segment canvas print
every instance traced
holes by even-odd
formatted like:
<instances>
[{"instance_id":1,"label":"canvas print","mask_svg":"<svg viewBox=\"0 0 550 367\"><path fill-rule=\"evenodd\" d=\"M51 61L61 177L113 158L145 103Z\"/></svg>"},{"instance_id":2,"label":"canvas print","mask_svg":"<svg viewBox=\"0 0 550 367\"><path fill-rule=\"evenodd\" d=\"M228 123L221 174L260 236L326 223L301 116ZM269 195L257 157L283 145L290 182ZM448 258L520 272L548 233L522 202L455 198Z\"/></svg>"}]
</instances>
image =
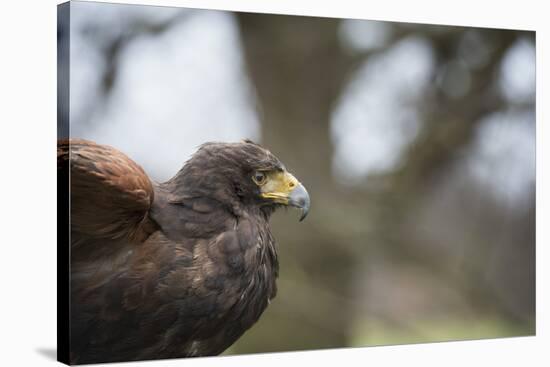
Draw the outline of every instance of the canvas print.
<instances>
[{"instance_id":1,"label":"canvas print","mask_svg":"<svg viewBox=\"0 0 550 367\"><path fill-rule=\"evenodd\" d=\"M58 360L68 364L79 364L388 345L535 335L535 32L529 31L346 19L72 1L58 6Z\"/></svg>"}]
</instances>

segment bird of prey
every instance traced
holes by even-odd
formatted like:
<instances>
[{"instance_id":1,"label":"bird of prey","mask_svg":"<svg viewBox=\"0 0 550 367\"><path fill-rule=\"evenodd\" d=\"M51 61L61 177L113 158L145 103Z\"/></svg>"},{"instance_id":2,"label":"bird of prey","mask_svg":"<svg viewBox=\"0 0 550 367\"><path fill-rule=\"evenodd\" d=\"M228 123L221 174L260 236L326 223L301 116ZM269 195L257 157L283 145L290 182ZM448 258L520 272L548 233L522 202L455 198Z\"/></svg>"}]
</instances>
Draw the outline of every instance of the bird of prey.
<instances>
[{"instance_id":1,"label":"bird of prey","mask_svg":"<svg viewBox=\"0 0 550 367\"><path fill-rule=\"evenodd\" d=\"M309 195L304 187L270 151L248 140L237 143L204 143L170 180L160 184L151 180L140 166L123 153L111 147L80 139L57 141L58 174L70 174L70 364L217 355L223 352L257 321L277 291L278 262L275 242L269 227L270 215L280 206L293 206L302 209L302 219L307 215L310 204Z\"/></svg>"}]
</instances>

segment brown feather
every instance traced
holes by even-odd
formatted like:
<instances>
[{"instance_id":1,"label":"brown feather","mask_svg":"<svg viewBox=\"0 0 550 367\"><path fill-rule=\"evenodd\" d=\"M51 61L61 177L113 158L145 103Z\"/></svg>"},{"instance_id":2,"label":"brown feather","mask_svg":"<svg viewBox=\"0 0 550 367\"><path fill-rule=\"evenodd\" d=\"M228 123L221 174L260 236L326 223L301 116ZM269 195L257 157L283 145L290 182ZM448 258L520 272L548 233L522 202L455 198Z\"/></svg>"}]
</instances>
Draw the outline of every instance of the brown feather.
<instances>
[{"instance_id":1,"label":"brown feather","mask_svg":"<svg viewBox=\"0 0 550 367\"><path fill-rule=\"evenodd\" d=\"M71 363L84 363L210 355L220 354L257 321L275 294L278 264L274 241L267 222L274 208L259 202L257 188L250 178L252 170L260 168L284 169L282 163L268 151L256 144L247 141L233 144L211 143L203 145L198 151L171 180L162 184L153 183L140 166L116 149L84 140L58 141L58 170L70 170L71 206Z\"/></svg>"}]
</instances>

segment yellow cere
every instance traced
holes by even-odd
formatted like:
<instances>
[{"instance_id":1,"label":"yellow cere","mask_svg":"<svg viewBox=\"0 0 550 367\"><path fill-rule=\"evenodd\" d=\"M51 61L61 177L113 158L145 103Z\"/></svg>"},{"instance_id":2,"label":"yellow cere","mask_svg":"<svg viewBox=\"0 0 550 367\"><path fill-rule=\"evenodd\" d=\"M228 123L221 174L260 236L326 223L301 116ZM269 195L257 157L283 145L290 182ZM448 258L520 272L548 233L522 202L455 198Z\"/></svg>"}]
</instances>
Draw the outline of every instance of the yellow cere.
<instances>
[{"instance_id":1,"label":"yellow cere","mask_svg":"<svg viewBox=\"0 0 550 367\"><path fill-rule=\"evenodd\" d=\"M288 204L288 197L290 193L295 187L299 185L299 181L291 174L285 171L273 171L269 172L265 172L267 177L266 183L262 185L261 190L262 192L261 197L271 199L278 203L284 204Z\"/></svg>"}]
</instances>

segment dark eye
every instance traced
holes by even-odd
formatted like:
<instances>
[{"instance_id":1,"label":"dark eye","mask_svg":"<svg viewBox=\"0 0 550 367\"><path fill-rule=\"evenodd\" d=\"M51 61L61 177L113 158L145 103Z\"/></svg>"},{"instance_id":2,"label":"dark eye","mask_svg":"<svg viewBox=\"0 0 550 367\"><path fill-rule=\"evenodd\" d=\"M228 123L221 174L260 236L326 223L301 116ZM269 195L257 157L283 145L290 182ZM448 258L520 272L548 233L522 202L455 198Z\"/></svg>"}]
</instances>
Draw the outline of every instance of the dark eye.
<instances>
[{"instance_id":1,"label":"dark eye","mask_svg":"<svg viewBox=\"0 0 550 367\"><path fill-rule=\"evenodd\" d=\"M260 185L264 184L266 180L266 174L260 171L256 171L253 175L253 179L256 184Z\"/></svg>"}]
</instances>

